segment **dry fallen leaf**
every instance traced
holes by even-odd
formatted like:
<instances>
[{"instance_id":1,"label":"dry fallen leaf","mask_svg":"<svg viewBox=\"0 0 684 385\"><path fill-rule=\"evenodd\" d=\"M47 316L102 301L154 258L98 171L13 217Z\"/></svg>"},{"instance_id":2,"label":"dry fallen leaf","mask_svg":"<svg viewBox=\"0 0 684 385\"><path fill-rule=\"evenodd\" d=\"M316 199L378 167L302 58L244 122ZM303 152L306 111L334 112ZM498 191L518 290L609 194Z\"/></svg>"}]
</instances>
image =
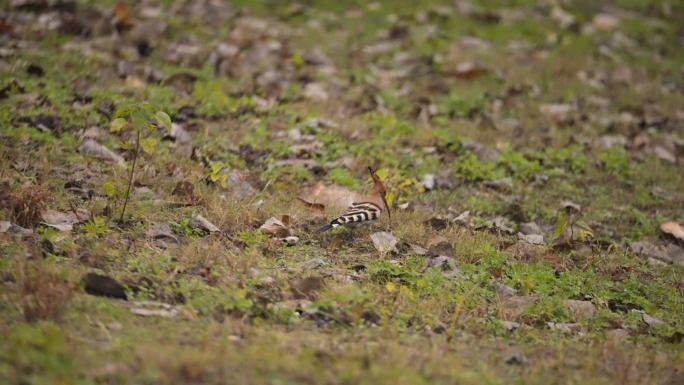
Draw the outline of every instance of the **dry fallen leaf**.
<instances>
[{"instance_id":1,"label":"dry fallen leaf","mask_svg":"<svg viewBox=\"0 0 684 385\"><path fill-rule=\"evenodd\" d=\"M91 139L86 139L78 148L78 152L90 155L96 158L101 159L107 161L113 162L120 166L125 166L126 164L125 160L121 156L104 146Z\"/></svg>"},{"instance_id":2,"label":"dry fallen leaf","mask_svg":"<svg viewBox=\"0 0 684 385\"><path fill-rule=\"evenodd\" d=\"M181 241L172 231L170 225L166 223L152 223L146 232L147 236L153 239L157 247L166 248L172 245L179 245Z\"/></svg>"},{"instance_id":3,"label":"dry fallen leaf","mask_svg":"<svg viewBox=\"0 0 684 385\"><path fill-rule=\"evenodd\" d=\"M43 224L61 231L67 232L73 230L73 225L86 221L89 217L89 212L83 209L78 209L74 212L69 212L65 213L54 210L48 209L41 214Z\"/></svg>"},{"instance_id":4,"label":"dry fallen leaf","mask_svg":"<svg viewBox=\"0 0 684 385\"><path fill-rule=\"evenodd\" d=\"M205 230L211 233L216 232L220 232L220 229L208 220L202 216L198 214L191 219L189 223L189 226L194 229L200 229Z\"/></svg>"},{"instance_id":5,"label":"dry fallen leaf","mask_svg":"<svg viewBox=\"0 0 684 385\"><path fill-rule=\"evenodd\" d=\"M291 232L289 226L285 222L289 223L289 216L285 215L282 220L272 217L266 220L264 224L258 229L265 234L276 236L278 238L285 238L290 236Z\"/></svg>"},{"instance_id":6,"label":"dry fallen leaf","mask_svg":"<svg viewBox=\"0 0 684 385\"><path fill-rule=\"evenodd\" d=\"M673 237L681 241L684 241L684 228L679 223L672 221L661 223L660 227L661 231L672 236Z\"/></svg>"}]
</instances>

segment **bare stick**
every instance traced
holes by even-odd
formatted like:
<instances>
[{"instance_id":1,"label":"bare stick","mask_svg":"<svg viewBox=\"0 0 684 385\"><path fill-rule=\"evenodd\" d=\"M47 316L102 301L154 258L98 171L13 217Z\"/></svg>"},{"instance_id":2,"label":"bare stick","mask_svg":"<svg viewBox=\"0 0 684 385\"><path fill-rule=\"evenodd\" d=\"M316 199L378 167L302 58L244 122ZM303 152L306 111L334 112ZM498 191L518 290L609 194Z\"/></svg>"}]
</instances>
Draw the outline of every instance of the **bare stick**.
<instances>
[{"instance_id":1,"label":"bare stick","mask_svg":"<svg viewBox=\"0 0 684 385\"><path fill-rule=\"evenodd\" d=\"M140 142L141 134L141 130L138 130L135 150L132 162L131 170L129 175L129 179L127 187L125 194L125 198L124 203L120 217L119 223L123 223L124 216L125 212L129 199L130 190L133 183L134 171L139 151Z\"/></svg>"}]
</instances>

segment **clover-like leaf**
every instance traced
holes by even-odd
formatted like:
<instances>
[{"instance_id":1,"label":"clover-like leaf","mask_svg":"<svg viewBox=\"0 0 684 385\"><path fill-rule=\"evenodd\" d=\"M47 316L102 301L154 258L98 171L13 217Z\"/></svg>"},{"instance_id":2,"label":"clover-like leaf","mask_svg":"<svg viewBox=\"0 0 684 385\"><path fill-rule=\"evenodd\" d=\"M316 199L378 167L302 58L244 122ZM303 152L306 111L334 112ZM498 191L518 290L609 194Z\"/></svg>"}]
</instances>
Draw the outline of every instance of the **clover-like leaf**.
<instances>
[{"instance_id":1,"label":"clover-like leaf","mask_svg":"<svg viewBox=\"0 0 684 385\"><path fill-rule=\"evenodd\" d=\"M149 154L153 154L156 152L159 141L157 138L144 138L140 140L140 146L143 150L144 151Z\"/></svg>"},{"instance_id":2,"label":"clover-like leaf","mask_svg":"<svg viewBox=\"0 0 684 385\"><path fill-rule=\"evenodd\" d=\"M172 123L170 116L166 113L162 111L157 111L154 116L157 123L168 131L172 130L171 129Z\"/></svg>"},{"instance_id":3,"label":"clover-like leaf","mask_svg":"<svg viewBox=\"0 0 684 385\"><path fill-rule=\"evenodd\" d=\"M137 130L141 130L146 127L147 121L147 116L143 111L137 110L131 114L131 122L133 127Z\"/></svg>"},{"instance_id":4,"label":"clover-like leaf","mask_svg":"<svg viewBox=\"0 0 684 385\"><path fill-rule=\"evenodd\" d=\"M110 127L110 132L115 133L119 132L127 123L126 119L122 118L117 118L113 120L112 121Z\"/></svg>"},{"instance_id":5,"label":"clover-like leaf","mask_svg":"<svg viewBox=\"0 0 684 385\"><path fill-rule=\"evenodd\" d=\"M117 195L117 189L111 181L105 181L102 186L104 192L107 197L111 198Z\"/></svg>"}]
</instances>

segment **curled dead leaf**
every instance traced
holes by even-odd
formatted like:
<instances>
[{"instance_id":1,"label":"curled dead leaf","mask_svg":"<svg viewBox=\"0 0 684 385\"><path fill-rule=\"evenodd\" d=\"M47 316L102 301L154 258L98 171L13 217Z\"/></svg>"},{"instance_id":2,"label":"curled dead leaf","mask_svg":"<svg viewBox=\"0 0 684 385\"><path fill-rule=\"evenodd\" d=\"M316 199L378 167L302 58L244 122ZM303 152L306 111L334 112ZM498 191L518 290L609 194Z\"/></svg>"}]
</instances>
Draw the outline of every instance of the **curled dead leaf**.
<instances>
[{"instance_id":1,"label":"curled dead leaf","mask_svg":"<svg viewBox=\"0 0 684 385\"><path fill-rule=\"evenodd\" d=\"M274 217L267 219L259 228L260 231L266 234L274 236L278 238L286 238L291 236L291 231L289 227L290 218L286 215L282 216L282 220Z\"/></svg>"},{"instance_id":2,"label":"curled dead leaf","mask_svg":"<svg viewBox=\"0 0 684 385\"><path fill-rule=\"evenodd\" d=\"M54 210L48 209L41 214L42 220L41 224L57 229L57 230L67 232L73 230L73 225L86 221L89 217L89 211L82 209L78 209L72 212L65 213Z\"/></svg>"},{"instance_id":3,"label":"curled dead leaf","mask_svg":"<svg viewBox=\"0 0 684 385\"><path fill-rule=\"evenodd\" d=\"M670 222L665 222L660 225L660 229L665 233L671 236L680 241L684 241L684 228L679 223L672 221L668 221Z\"/></svg>"},{"instance_id":4,"label":"curled dead leaf","mask_svg":"<svg viewBox=\"0 0 684 385\"><path fill-rule=\"evenodd\" d=\"M91 139L87 139L78 146L78 152L90 155L96 158L107 161L113 162L120 166L125 166L126 164L125 160L121 156L104 146Z\"/></svg>"},{"instance_id":5,"label":"curled dead leaf","mask_svg":"<svg viewBox=\"0 0 684 385\"><path fill-rule=\"evenodd\" d=\"M205 230L211 233L220 232L220 229L215 225L201 215L198 214L191 219L189 223L189 226L194 229L200 229Z\"/></svg>"}]
</instances>

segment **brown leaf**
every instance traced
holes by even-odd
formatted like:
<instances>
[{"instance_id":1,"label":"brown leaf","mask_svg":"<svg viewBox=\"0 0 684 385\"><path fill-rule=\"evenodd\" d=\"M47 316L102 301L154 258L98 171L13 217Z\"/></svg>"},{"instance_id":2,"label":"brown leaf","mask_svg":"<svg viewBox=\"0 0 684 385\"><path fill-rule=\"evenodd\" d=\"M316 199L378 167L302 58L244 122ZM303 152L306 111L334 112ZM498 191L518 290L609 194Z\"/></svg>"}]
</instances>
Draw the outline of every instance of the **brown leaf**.
<instances>
[{"instance_id":1,"label":"brown leaf","mask_svg":"<svg viewBox=\"0 0 684 385\"><path fill-rule=\"evenodd\" d=\"M79 223L83 222L89 218L89 214L87 210L82 209L78 209L74 212L69 212L65 213L49 209L43 212L41 216L42 220L41 224L66 232L73 230L73 225Z\"/></svg>"},{"instance_id":2,"label":"brown leaf","mask_svg":"<svg viewBox=\"0 0 684 385\"><path fill-rule=\"evenodd\" d=\"M291 236L291 231L288 225L287 225L282 221L274 217L270 217L272 218L267 219L263 225L259 227L259 230L264 233L270 235L275 236L278 238L285 238ZM283 216L287 221L289 224L289 216Z\"/></svg>"},{"instance_id":3,"label":"brown leaf","mask_svg":"<svg viewBox=\"0 0 684 385\"><path fill-rule=\"evenodd\" d=\"M161 248L166 248L172 245L180 245L180 239L172 232L169 224L165 223L152 223L146 232L147 236L153 239L156 245Z\"/></svg>"},{"instance_id":4,"label":"brown leaf","mask_svg":"<svg viewBox=\"0 0 684 385\"><path fill-rule=\"evenodd\" d=\"M117 165L125 167L126 163L122 157L106 147L102 145L91 139L86 139L78 148L78 152L90 155L96 158L116 163Z\"/></svg>"},{"instance_id":5,"label":"brown leaf","mask_svg":"<svg viewBox=\"0 0 684 385\"><path fill-rule=\"evenodd\" d=\"M660 230L680 241L684 241L684 228L679 223L672 221L671 221L660 224Z\"/></svg>"},{"instance_id":6,"label":"brown leaf","mask_svg":"<svg viewBox=\"0 0 684 385\"><path fill-rule=\"evenodd\" d=\"M189 223L189 226L194 229L200 229L205 230L211 233L220 232L220 229L208 220L201 215L198 214L191 219Z\"/></svg>"}]
</instances>

